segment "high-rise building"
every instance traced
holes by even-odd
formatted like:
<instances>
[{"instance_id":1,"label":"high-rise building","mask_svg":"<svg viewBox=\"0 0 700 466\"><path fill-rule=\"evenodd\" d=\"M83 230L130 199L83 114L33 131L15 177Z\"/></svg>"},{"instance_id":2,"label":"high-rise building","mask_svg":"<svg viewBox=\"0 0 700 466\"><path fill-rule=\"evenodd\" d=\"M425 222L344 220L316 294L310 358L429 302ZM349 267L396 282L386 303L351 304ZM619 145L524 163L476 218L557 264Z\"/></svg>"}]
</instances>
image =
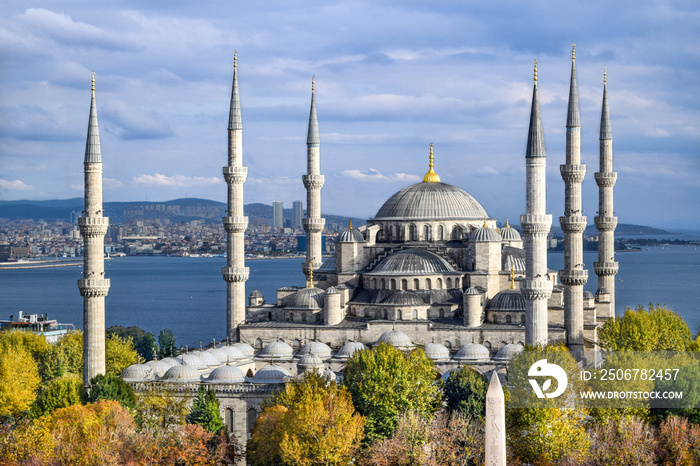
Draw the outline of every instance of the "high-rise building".
<instances>
[{"instance_id":1,"label":"high-rise building","mask_svg":"<svg viewBox=\"0 0 700 466\"><path fill-rule=\"evenodd\" d=\"M283 201L273 201L273 227L278 228L284 228L284 224L283 211L284 213Z\"/></svg>"},{"instance_id":2,"label":"high-rise building","mask_svg":"<svg viewBox=\"0 0 700 466\"><path fill-rule=\"evenodd\" d=\"M293 213L292 218L291 227L296 230L296 229L301 228L302 224L303 212L303 205L302 201L293 201Z\"/></svg>"}]
</instances>

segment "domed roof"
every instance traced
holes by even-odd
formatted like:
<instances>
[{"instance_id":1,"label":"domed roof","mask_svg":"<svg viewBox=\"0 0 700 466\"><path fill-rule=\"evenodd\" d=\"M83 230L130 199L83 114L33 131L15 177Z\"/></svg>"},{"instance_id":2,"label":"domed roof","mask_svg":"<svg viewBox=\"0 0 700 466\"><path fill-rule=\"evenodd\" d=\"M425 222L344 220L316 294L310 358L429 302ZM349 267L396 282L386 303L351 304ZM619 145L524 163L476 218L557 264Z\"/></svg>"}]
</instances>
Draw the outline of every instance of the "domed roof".
<instances>
[{"instance_id":1,"label":"domed roof","mask_svg":"<svg viewBox=\"0 0 700 466\"><path fill-rule=\"evenodd\" d=\"M228 354L225 347L220 347L216 348L211 348L204 351L214 357L218 362L219 360L221 365L221 363L225 363L231 358L228 358Z\"/></svg>"},{"instance_id":2,"label":"domed roof","mask_svg":"<svg viewBox=\"0 0 700 466\"><path fill-rule=\"evenodd\" d=\"M180 356L183 364L189 365L197 369L206 369L208 366L200 357L194 354L190 353L185 353Z\"/></svg>"},{"instance_id":3,"label":"domed roof","mask_svg":"<svg viewBox=\"0 0 700 466\"><path fill-rule=\"evenodd\" d=\"M594 299L594 296L592 292L588 291L584 291L583 296L584 299Z\"/></svg>"},{"instance_id":4,"label":"domed roof","mask_svg":"<svg viewBox=\"0 0 700 466\"><path fill-rule=\"evenodd\" d=\"M179 364L168 369L162 378L164 381L181 383L196 382L200 382L200 373L193 365L187 364Z\"/></svg>"},{"instance_id":5,"label":"domed roof","mask_svg":"<svg viewBox=\"0 0 700 466\"><path fill-rule=\"evenodd\" d=\"M480 295L481 293L478 289L474 287L469 287L465 292L465 294L470 295Z\"/></svg>"},{"instance_id":6,"label":"domed roof","mask_svg":"<svg viewBox=\"0 0 700 466\"><path fill-rule=\"evenodd\" d=\"M427 305L422 298L415 293L410 291L401 290L393 292L379 303L383 305L400 306L422 306Z\"/></svg>"},{"instance_id":7,"label":"domed roof","mask_svg":"<svg viewBox=\"0 0 700 466\"><path fill-rule=\"evenodd\" d=\"M335 354L335 358L345 360L349 359L355 352L360 351L367 349L367 348L362 342L349 341Z\"/></svg>"},{"instance_id":8,"label":"domed roof","mask_svg":"<svg viewBox=\"0 0 700 466\"><path fill-rule=\"evenodd\" d=\"M231 345L226 349L228 350L230 354L230 349L231 347L237 349L246 356L251 357L254 355L254 351L253 347L245 343L236 343Z\"/></svg>"},{"instance_id":9,"label":"domed roof","mask_svg":"<svg viewBox=\"0 0 700 466\"><path fill-rule=\"evenodd\" d=\"M245 377L242 371L238 367L227 364L214 369L206 379L206 382L211 383L226 384L237 383L241 383L245 381Z\"/></svg>"},{"instance_id":10,"label":"domed roof","mask_svg":"<svg viewBox=\"0 0 700 466\"><path fill-rule=\"evenodd\" d=\"M174 357L170 356L172 357L166 357L160 361L166 364L170 367L177 365L182 363L182 359L179 357Z\"/></svg>"},{"instance_id":11,"label":"domed roof","mask_svg":"<svg viewBox=\"0 0 700 466\"><path fill-rule=\"evenodd\" d=\"M297 366L302 369L323 368L324 366L323 361L317 356L311 353L306 354L298 361Z\"/></svg>"},{"instance_id":12,"label":"domed roof","mask_svg":"<svg viewBox=\"0 0 700 466\"><path fill-rule=\"evenodd\" d=\"M299 352L296 356L302 357L308 354L314 355L324 360L331 358L331 348L327 345L321 342L313 341L306 344Z\"/></svg>"},{"instance_id":13,"label":"domed roof","mask_svg":"<svg viewBox=\"0 0 700 466\"><path fill-rule=\"evenodd\" d=\"M443 362L449 360L449 351L444 345L437 343L429 343L424 346L424 351L427 357L431 359L436 362Z\"/></svg>"},{"instance_id":14,"label":"domed roof","mask_svg":"<svg viewBox=\"0 0 700 466\"><path fill-rule=\"evenodd\" d=\"M314 287L308 287L302 289L295 293L287 303L284 309L313 310L321 310L323 307L323 300L324 290Z\"/></svg>"},{"instance_id":15,"label":"domed roof","mask_svg":"<svg viewBox=\"0 0 700 466\"><path fill-rule=\"evenodd\" d=\"M525 311L525 301L520 291L516 289L506 289L496 294L488 303L486 307L486 311Z\"/></svg>"},{"instance_id":16,"label":"domed roof","mask_svg":"<svg viewBox=\"0 0 700 466\"><path fill-rule=\"evenodd\" d=\"M518 231L510 227L507 223L507 226L501 229L500 234L503 241L523 241Z\"/></svg>"},{"instance_id":17,"label":"domed roof","mask_svg":"<svg viewBox=\"0 0 700 466\"><path fill-rule=\"evenodd\" d=\"M519 344L507 344L501 348L496 354L493 359L496 361L510 361L514 356L514 355L523 351L523 346Z\"/></svg>"},{"instance_id":18,"label":"domed roof","mask_svg":"<svg viewBox=\"0 0 700 466\"><path fill-rule=\"evenodd\" d=\"M525 264L526 258L524 249L509 246L505 246L502 251L502 270L509 272L512 268L515 273L524 274L526 271Z\"/></svg>"},{"instance_id":19,"label":"domed roof","mask_svg":"<svg viewBox=\"0 0 700 466\"><path fill-rule=\"evenodd\" d=\"M470 343L463 345L453 357L454 360L459 361L478 361L487 360L489 357L489 350L484 346L480 344L476 343Z\"/></svg>"},{"instance_id":20,"label":"domed roof","mask_svg":"<svg viewBox=\"0 0 700 466\"><path fill-rule=\"evenodd\" d=\"M455 273L454 268L443 258L435 254L424 249L416 248L411 248L407 249L402 249L392 253L381 261L370 273L381 275L424 275L447 274Z\"/></svg>"},{"instance_id":21,"label":"domed roof","mask_svg":"<svg viewBox=\"0 0 700 466\"><path fill-rule=\"evenodd\" d=\"M266 345L260 353L258 357L265 359L278 359L287 360L292 358L293 350L289 345L283 342L279 341L275 341L270 343Z\"/></svg>"},{"instance_id":22,"label":"domed roof","mask_svg":"<svg viewBox=\"0 0 700 466\"><path fill-rule=\"evenodd\" d=\"M258 290L254 290L250 293L249 297L254 298L261 298L263 297L262 293Z\"/></svg>"},{"instance_id":23,"label":"domed roof","mask_svg":"<svg viewBox=\"0 0 700 466\"><path fill-rule=\"evenodd\" d=\"M500 234L495 230L487 226L483 226L473 230L469 237L470 241L475 242L500 242L501 238Z\"/></svg>"},{"instance_id":24,"label":"domed roof","mask_svg":"<svg viewBox=\"0 0 700 466\"><path fill-rule=\"evenodd\" d=\"M406 334L400 331L396 330L391 330L382 334L377 341L377 344L384 343L390 344L398 349L411 349L415 347L415 346Z\"/></svg>"},{"instance_id":25,"label":"domed roof","mask_svg":"<svg viewBox=\"0 0 700 466\"><path fill-rule=\"evenodd\" d=\"M254 354L253 348L249 346L242 343L239 344L227 346L220 348L225 350L226 354L226 358L221 362L225 361L230 362L243 360L248 358ZM250 351L249 355L245 353L236 345L242 345L248 347Z\"/></svg>"},{"instance_id":26,"label":"domed roof","mask_svg":"<svg viewBox=\"0 0 700 466\"><path fill-rule=\"evenodd\" d=\"M404 188L389 198L378 211L373 220L429 220L458 219L482 219L488 215L483 207L470 195L460 188L441 182L421 182Z\"/></svg>"},{"instance_id":27,"label":"domed roof","mask_svg":"<svg viewBox=\"0 0 700 466\"><path fill-rule=\"evenodd\" d=\"M150 366L154 374L158 377L162 377L168 369L172 366L163 360L153 360L145 363L146 365Z\"/></svg>"},{"instance_id":28,"label":"domed roof","mask_svg":"<svg viewBox=\"0 0 700 466\"><path fill-rule=\"evenodd\" d=\"M351 225L350 227L342 231L337 237L335 242L351 242L364 243L365 241L364 236L357 229L353 229Z\"/></svg>"},{"instance_id":29,"label":"domed roof","mask_svg":"<svg viewBox=\"0 0 700 466\"><path fill-rule=\"evenodd\" d=\"M218 366L222 364L222 362L226 362L226 360L222 361L216 358L211 352L207 351L200 351L197 355L208 367L214 366Z\"/></svg>"},{"instance_id":30,"label":"domed roof","mask_svg":"<svg viewBox=\"0 0 700 466\"><path fill-rule=\"evenodd\" d=\"M263 384L280 384L285 383L287 379L291 377L291 374L283 367L275 365L268 365L259 370L252 378L247 378L248 382Z\"/></svg>"},{"instance_id":31,"label":"domed roof","mask_svg":"<svg viewBox=\"0 0 700 466\"><path fill-rule=\"evenodd\" d=\"M124 381L128 382L132 382L149 381L155 379L155 375L152 367L146 364L134 364L129 366L121 373L121 377Z\"/></svg>"},{"instance_id":32,"label":"domed roof","mask_svg":"<svg viewBox=\"0 0 700 466\"><path fill-rule=\"evenodd\" d=\"M337 287L331 286L326 289L325 294L339 294L339 293L336 288Z\"/></svg>"}]
</instances>

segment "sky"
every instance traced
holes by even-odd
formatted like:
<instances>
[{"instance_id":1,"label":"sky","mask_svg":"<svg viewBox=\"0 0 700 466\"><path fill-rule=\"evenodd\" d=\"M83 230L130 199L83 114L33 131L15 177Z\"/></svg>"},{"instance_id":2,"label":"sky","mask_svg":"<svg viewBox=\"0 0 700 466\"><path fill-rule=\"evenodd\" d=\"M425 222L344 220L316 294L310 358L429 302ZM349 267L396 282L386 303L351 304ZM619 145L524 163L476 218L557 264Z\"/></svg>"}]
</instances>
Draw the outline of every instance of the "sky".
<instances>
[{"instance_id":1,"label":"sky","mask_svg":"<svg viewBox=\"0 0 700 466\"><path fill-rule=\"evenodd\" d=\"M575 41L581 117L582 158L588 169L583 185L584 213L593 224L599 193L592 174L598 170L600 113L605 66L614 140L615 208L620 222L672 228L700 228L700 1L556 1L294 1L170 1L166 2L55 0L50 1L4 0L0 10L0 200L73 198L83 196L83 161L90 102L91 72L96 72L96 96L104 169L104 201L164 201L188 196L226 201L222 167L227 164L227 129L234 50L238 56L238 72L243 124L243 164L250 170L244 190L244 203L284 201L286 207L306 198L301 178L306 169L306 139L312 80L314 74L321 141L321 171L327 177L322 193L322 213L370 218L393 193L421 179L428 169L429 144L434 143L435 169L442 181L462 188L476 198L492 218L516 224L525 207L525 149L533 81L533 60L538 59L538 84L547 154L547 208L556 220L564 212L564 186L558 167L565 162L565 129L572 45Z\"/></svg>"}]
</instances>

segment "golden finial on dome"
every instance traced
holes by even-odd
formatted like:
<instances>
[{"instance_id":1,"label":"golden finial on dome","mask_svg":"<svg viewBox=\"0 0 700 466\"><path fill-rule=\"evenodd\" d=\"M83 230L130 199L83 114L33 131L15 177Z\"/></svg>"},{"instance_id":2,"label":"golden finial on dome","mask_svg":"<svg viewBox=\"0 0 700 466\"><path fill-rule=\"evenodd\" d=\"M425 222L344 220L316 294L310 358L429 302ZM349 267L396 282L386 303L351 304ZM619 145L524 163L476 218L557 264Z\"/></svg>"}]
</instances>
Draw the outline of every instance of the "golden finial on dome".
<instances>
[{"instance_id":1,"label":"golden finial on dome","mask_svg":"<svg viewBox=\"0 0 700 466\"><path fill-rule=\"evenodd\" d=\"M607 68L608 67L604 66L604 84L607 84Z\"/></svg>"},{"instance_id":2,"label":"golden finial on dome","mask_svg":"<svg viewBox=\"0 0 700 466\"><path fill-rule=\"evenodd\" d=\"M309 265L309 282L307 286L309 288L314 288L313 268L312 262L310 260Z\"/></svg>"},{"instance_id":3,"label":"golden finial on dome","mask_svg":"<svg viewBox=\"0 0 700 466\"><path fill-rule=\"evenodd\" d=\"M505 228L510 228L509 222L509 218L507 216Z\"/></svg>"},{"instance_id":4,"label":"golden finial on dome","mask_svg":"<svg viewBox=\"0 0 700 466\"><path fill-rule=\"evenodd\" d=\"M234 50L234 68L238 67L237 66L237 51Z\"/></svg>"},{"instance_id":5,"label":"golden finial on dome","mask_svg":"<svg viewBox=\"0 0 700 466\"><path fill-rule=\"evenodd\" d=\"M348 229L351 230L353 229L352 224L352 220L350 217L349 221L349 225Z\"/></svg>"},{"instance_id":6,"label":"golden finial on dome","mask_svg":"<svg viewBox=\"0 0 700 466\"><path fill-rule=\"evenodd\" d=\"M537 71L537 66L538 62L536 58L534 61L534 82L536 86L538 78Z\"/></svg>"},{"instance_id":7,"label":"golden finial on dome","mask_svg":"<svg viewBox=\"0 0 700 466\"><path fill-rule=\"evenodd\" d=\"M434 166L433 143L430 143L429 169L428 174L427 172L423 179L423 182L440 182L440 178L435 172L433 168Z\"/></svg>"},{"instance_id":8,"label":"golden finial on dome","mask_svg":"<svg viewBox=\"0 0 700 466\"><path fill-rule=\"evenodd\" d=\"M312 78L312 93L316 92L315 91L315 75L313 75Z\"/></svg>"},{"instance_id":9,"label":"golden finial on dome","mask_svg":"<svg viewBox=\"0 0 700 466\"><path fill-rule=\"evenodd\" d=\"M574 41L572 44L572 61L575 61L575 49L576 45Z\"/></svg>"},{"instance_id":10,"label":"golden finial on dome","mask_svg":"<svg viewBox=\"0 0 700 466\"><path fill-rule=\"evenodd\" d=\"M484 217L484 219L483 228L487 228L488 226L487 221L487 217Z\"/></svg>"},{"instance_id":11,"label":"golden finial on dome","mask_svg":"<svg viewBox=\"0 0 700 466\"><path fill-rule=\"evenodd\" d=\"M511 284L510 285L510 289L515 289L514 281L515 279L514 268L515 267L511 266L510 275Z\"/></svg>"},{"instance_id":12,"label":"golden finial on dome","mask_svg":"<svg viewBox=\"0 0 700 466\"><path fill-rule=\"evenodd\" d=\"M95 91L95 73L93 70L92 75L92 91Z\"/></svg>"}]
</instances>

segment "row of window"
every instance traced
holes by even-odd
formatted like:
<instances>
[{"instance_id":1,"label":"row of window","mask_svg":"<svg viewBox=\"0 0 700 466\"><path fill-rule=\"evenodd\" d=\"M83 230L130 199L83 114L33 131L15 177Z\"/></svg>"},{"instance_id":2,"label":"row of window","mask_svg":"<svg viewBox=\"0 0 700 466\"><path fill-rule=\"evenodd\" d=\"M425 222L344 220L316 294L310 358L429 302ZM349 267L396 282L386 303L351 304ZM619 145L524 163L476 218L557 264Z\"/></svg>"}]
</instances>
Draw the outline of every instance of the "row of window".
<instances>
[{"instance_id":1,"label":"row of window","mask_svg":"<svg viewBox=\"0 0 700 466\"><path fill-rule=\"evenodd\" d=\"M388 279L372 277L365 277L365 287L372 289L384 289L397 290L399 285L401 290L433 290L433 280L430 278L425 278L423 283L424 285L421 289L421 280L418 278L409 279L403 278L399 283L398 279ZM443 283L445 284L445 289L458 289L460 286L460 279L447 277L444 282L442 278L437 278L435 281L435 289L443 289ZM409 283L412 285L409 288Z\"/></svg>"},{"instance_id":2,"label":"row of window","mask_svg":"<svg viewBox=\"0 0 700 466\"><path fill-rule=\"evenodd\" d=\"M390 241L440 241L448 239L447 235L449 234L449 239L455 240L462 239L463 227L454 224L448 232L448 227L439 224L434 233L432 226L427 224L420 227L415 224L409 224L407 233L404 225L385 225L377 234L377 242Z\"/></svg>"}]
</instances>

